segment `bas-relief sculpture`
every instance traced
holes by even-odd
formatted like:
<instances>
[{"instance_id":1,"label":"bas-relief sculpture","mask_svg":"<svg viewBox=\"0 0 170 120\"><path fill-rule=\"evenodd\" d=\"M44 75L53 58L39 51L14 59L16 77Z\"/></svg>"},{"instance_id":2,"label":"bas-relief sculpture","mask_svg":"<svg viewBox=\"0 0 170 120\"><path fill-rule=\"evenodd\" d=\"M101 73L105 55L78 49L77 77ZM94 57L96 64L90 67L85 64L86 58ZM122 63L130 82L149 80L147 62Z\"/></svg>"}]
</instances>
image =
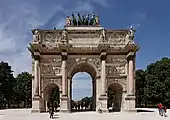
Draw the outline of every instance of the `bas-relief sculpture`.
<instances>
[{"instance_id":1,"label":"bas-relief sculpture","mask_svg":"<svg viewBox=\"0 0 170 120\"><path fill-rule=\"evenodd\" d=\"M72 14L72 18L67 15L66 21L66 25L64 29L46 30L39 29L33 30L33 41L30 45L29 49L33 56L38 56L37 58L40 66L40 71L35 71L36 66L34 57L33 58L33 69L34 81L40 84L34 84L32 89L40 87L42 93L39 94L39 98L34 99L35 97L34 92L33 95L32 107L33 111L42 111L46 110L46 106L43 102L48 102L43 98L43 94L45 94L44 87L51 84L55 84L59 87L61 91L60 110L62 112L70 111L71 99L70 92L70 86L71 82L69 82L72 77L73 69L80 69L76 67L78 67L82 64L86 65L86 70L94 73L89 73L97 76L93 76L95 81L97 81L92 84L96 84L94 90L93 96L96 97L95 102L93 101L94 106L93 106L96 111L100 108L103 112L107 112L107 94L104 92L111 84L116 83L121 85L123 89L122 99L122 103L121 109L126 111L135 110L135 95L133 89L135 79L133 75L135 66L133 66L132 62L135 63L135 54L139 47L134 41L134 32L133 28L121 30L107 30L100 26L99 17L94 14L90 15L91 14L82 15L81 17L80 13ZM131 94L130 97L127 95ZM128 73L125 71L129 71ZM35 76L39 75L39 77Z\"/></svg>"},{"instance_id":2,"label":"bas-relief sculpture","mask_svg":"<svg viewBox=\"0 0 170 120\"><path fill-rule=\"evenodd\" d=\"M61 74L61 62L62 62L61 58L57 58L54 56L42 56L41 59L41 67L42 73L41 71L42 75L54 75Z\"/></svg>"}]
</instances>

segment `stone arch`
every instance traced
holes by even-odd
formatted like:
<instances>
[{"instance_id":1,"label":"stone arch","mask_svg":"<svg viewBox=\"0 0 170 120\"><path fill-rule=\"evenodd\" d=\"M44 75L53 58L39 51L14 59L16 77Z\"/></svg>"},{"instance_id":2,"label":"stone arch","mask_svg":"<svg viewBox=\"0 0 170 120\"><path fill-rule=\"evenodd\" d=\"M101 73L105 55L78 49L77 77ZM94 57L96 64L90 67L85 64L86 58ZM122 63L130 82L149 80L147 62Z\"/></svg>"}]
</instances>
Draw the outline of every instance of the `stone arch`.
<instances>
[{"instance_id":1,"label":"stone arch","mask_svg":"<svg viewBox=\"0 0 170 120\"><path fill-rule=\"evenodd\" d=\"M59 98L58 105L60 102L60 92L61 86L57 83L49 83L44 86L44 91L43 89L44 93L44 97L45 103L44 102L45 106L45 108L47 112L48 103L52 101L51 100L52 96L50 96L54 94L54 91L57 87L59 94Z\"/></svg>"},{"instance_id":2,"label":"stone arch","mask_svg":"<svg viewBox=\"0 0 170 120\"><path fill-rule=\"evenodd\" d=\"M107 88L112 84L118 84L122 87L123 91L125 91L126 93L127 89L127 83L126 79L120 78L122 79L118 79L114 78L112 79L107 79Z\"/></svg>"},{"instance_id":3,"label":"stone arch","mask_svg":"<svg viewBox=\"0 0 170 120\"><path fill-rule=\"evenodd\" d=\"M85 72L89 74L91 76L92 80L92 86L93 84L92 90L93 88L92 92L93 90L92 99L93 103L92 104L92 110L95 111L96 109L96 76L99 74L97 69L95 65L91 63L86 61L87 62L81 61L76 63L70 68L70 70L68 74L70 77L70 82L68 82L70 85L70 98L72 98L72 93L71 95L72 91L72 79L75 74L79 72ZM71 104L71 101L70 102Z\"/></svg>"},{"instance_id":4,"label":"stone arch","mask_svg":"<svg viewBox=\"0 0 170 120\"><path fill-rule=\"evenodd\" d=\"M68 76L71 77L76 73L79 72L84 71L91 75L91 77L94 77L95 79L95 77L100 75L99 72L99 71L96 66L97 65L95 65L92 63L87 61L83 61L79 60L80 61L76 62L73 64L68 72ZM80 68L81 66L85 66L86 64L88 68L87 69L83 69L81 70L76 68ZM91 71L90 69L91 67Z\"/></svg>"},{"instance_id":5,"label":"stone arch","mask_svg":"<svg viewBox=\"0 0 170 120\"><path fill-rule=\"evenodd\" d=\"M113 83L109 84L108 89L108 107L111 107L111 109L109 110L114 111L120 111L121 110L123 95L122 97L123 93L123 87L120 83L116 82L111 82ZM114 97L112 98L109 97Z\"/></svg>"},{"instance_id":6,"label":"stone arch","mask_svg":"<svg viewBox=\"0 0 170 120\"><path fill-rule=\"evenodd\" d=\"M48 82L48 83L45 84L43 90L43 91L47 90L45 89L49 87L52 85L52 86L56 86L60 89L58 90L61 90L61 84L57 82L53 83Z\"/></svg>"}]
</instances>

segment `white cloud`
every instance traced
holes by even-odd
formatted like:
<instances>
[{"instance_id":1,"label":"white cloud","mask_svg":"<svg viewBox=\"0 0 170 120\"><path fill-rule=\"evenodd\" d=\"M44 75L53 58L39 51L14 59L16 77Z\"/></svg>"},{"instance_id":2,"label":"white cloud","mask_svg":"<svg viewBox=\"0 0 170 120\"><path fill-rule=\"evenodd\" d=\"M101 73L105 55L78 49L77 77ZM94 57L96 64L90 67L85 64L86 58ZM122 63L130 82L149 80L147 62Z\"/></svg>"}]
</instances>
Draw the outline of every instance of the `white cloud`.
<instances>
[{"instance_id":1,"label":"white cloud","mask_svg":"<svg viewBox=\"0 0 170 120\"><path fill-rule=\"evenodd\" d=\"M63 27L65 22L65 18L70 12L74 12L78 11L82 13L85 12L91 12L95 11L95 7L93 3L98 4L103 7L107 5L107 4L106 0L91 0L83 1L75 0L72 4L68 1L70 0L65 0L58 2L59 1L52 3L51 0L49 4L45 3L47 1L45 0L35 0L37 1L31 0L20 0L14 1L8 0L4 0L0 5L0 57L0 61L4 61L10 63L8 64L12 66L12 70L14 71L15 75L24 71L32 72L31 71L32 68L31 63L31 56L28 50L27 49L28 44L31 40L31 34L30 30L40 26L47 27L49 27L45 25L50 22L50 24L54 25L58 28L62 28ZM91 80L75 80L73 87L77 90L79 89L87 91L92 88L91 84ZM72 6L68 8L67 6Z\"/></svg>"}]
</instances>

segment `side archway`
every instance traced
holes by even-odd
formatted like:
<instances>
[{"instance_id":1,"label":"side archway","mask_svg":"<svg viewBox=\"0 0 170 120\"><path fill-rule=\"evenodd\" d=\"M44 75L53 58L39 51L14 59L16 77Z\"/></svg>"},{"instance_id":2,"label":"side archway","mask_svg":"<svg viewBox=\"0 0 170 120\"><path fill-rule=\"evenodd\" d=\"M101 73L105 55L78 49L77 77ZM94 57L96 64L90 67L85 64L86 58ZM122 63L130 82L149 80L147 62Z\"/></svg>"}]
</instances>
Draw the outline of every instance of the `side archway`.
<instances>
[{"instance_id":1,"label":"side archway","mask_svg":"<svg viewBox=\"0 0 170 120\"><path fill-rule=\"evenodd\" d=\"M122 98L123 88L121 84L117 83L111 83L108 87L107 96L108 94L108 105L109 111L114 112L121 111Z\"/></svg>"},{"instance_id":2,"label":"side archway","mask_svg":"<svg viewBox=\"0 0 170 120\"><path fill-rule=\"evenodd\" d=\"M44 102L45 106L45 111L48 111L49 104L53 104L55 109L57 110L57 109L60 105L60 86L56 85L58 84L52 83L47 84L44 88L44 96L45 104Z\"/></svg>"}]
</instances>

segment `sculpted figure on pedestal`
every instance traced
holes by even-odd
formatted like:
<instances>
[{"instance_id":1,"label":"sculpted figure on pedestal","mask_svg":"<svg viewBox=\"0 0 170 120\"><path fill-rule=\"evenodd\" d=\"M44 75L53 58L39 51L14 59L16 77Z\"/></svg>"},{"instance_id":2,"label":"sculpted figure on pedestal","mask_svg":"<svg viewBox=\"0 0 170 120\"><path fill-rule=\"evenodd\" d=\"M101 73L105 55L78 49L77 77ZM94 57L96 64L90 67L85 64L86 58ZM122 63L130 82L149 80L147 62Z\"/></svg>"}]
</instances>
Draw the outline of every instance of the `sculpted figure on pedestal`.
<instances>
[{"instance_id":1,"label":"sculpted figure on pedestal","mask_svg":"<svg viewBox=\"0 0 170 120\"><path fill-rule=\"evenodd\" d=\"M89 25L95 25L96 23L95 19L95 15L94 12L90 21Z\"/></svg>"},{"instance_id":2,"label":"sculpted figure on pedestal","mask_svg":"<svg viewBox=\"0 0 170 120\"><path fill-rule=\"evenodd\" d=\"M70 16L67 16L66 21L66 26L70 26L71 24L71 20Z\"/></svg>"},{"instance_id":3,"label":"sculpted figure on pedestal","mask_svg":"<svg viewBox=\"0 0 170 120\"><path fill-rule=\"evenodd\" d=\"M88 13L85 18L85 25L89 25L89 18L90 14Z\"/></svg>"},{"instance_id":4,"label":"sculpted figure on pedestal","mask_svg":"<svg viewBox=\"0 0 170 120\"><path fill-rule=\"evenodd\" d=\"M40 38L40 35L38 29L36 29L33 34L33 42L39 42Z\"/></svg>"},{"instance_id":5,"label":"sculpted figure on pedestal","mask_svg":"<svg viewBox=\"0 0 170 120\"><path fill-rule=\"evenodd\" d=\"M134 34L135 32L132 26L131 26L129 30L127 35L126 36L126 40L133 40L134 38Z\"/></svg>"},{"instance_id":6,"label":"sculpted figure on pedestal","mask_svg":"<svg viewBox=\"0 0 170 120\"><path fill-rule=\"evenodd\" d=\"M86 16L82 15L82 25L85 25L85 17Z\"/></svg>"},{"instance_id":7,"label":"sculpted figure on pedestal","mask_svg":"<svg viewBox=\"0 0 170 120\"><path fill-rule=\"evenodd\" d=\"M96 16L95 19L95 24L98 26L100 26L99 16Z\"/></svg>"},{"instance_id":8,"label":"sculpted figure on pedestal","mask_svg":"<svg viewBox=\"0 0 170 120\"><path fill-rule=\"evenodd\" d=\"M106 36L104 28L101 32L100 37L101 42L106 42Z\"/></svg>"},{"instance_id":9,"label":"sculpted figure on pedestal","mask_svg":"<svg viewBox=\"0 0 170 120\"><path fill-rule=\"evenodd\" d=\"M72 23L73 25L77 25L77 21L75 16L73 12L72 17Z\"/></svg>"},{"instance_id":10,"label":"sculpted figure on pedestal","mask_svg":"<svg viewBox=\"0 0 170 120\"><path fill-rule=\"evenodd\" d=\"M67 40L67 34L66 30L63 30L61 38L61 42L66 42Z\"/></svg>"},{"instance_id":11,"label":"sculpted figure on pedestal","mask_svg":"<svg viewBox=\"0 0 170 120\"><path fill-rule=\"evenodd\" d=\"M79 12L78 14L77 12L78 20L78 25L83 25L83 23L82 19Z\"/></svg>"}]
</instances>

